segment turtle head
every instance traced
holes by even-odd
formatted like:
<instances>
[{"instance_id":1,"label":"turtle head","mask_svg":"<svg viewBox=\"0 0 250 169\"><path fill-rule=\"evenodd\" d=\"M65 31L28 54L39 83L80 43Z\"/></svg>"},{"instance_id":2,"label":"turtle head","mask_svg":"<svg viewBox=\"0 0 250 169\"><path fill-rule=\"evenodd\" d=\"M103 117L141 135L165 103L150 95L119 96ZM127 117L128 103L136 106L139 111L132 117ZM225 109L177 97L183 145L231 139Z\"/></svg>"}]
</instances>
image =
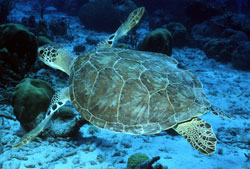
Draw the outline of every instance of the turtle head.
<instances>
[{"instance_id":1,"label":"turtle head","mask_svg":"<svg viewBox=\"0 0 250 169\"><path fill-rule=\"evenodd\" d=\"M38 58L42 61L47 65L55 69L58 69L68 74L69 76L70 72L70 69L73 63L74 59L74 54L71 52L61 47L53 45L44 45L46 46L39 47L38 50Z\"/></svg>"}]
</instances>

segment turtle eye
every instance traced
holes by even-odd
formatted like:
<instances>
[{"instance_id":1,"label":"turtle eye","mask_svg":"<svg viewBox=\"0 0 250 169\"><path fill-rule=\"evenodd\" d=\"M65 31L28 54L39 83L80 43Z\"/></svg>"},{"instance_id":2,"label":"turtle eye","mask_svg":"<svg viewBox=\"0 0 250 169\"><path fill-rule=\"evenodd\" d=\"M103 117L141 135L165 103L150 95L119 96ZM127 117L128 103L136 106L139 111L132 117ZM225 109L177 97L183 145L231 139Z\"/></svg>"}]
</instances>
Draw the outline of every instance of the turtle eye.
<instances>
[{"instance_id":1,"label":"turtle eye","mask_svg":"<svg viewBox=\"0 0 250 169\"><path fill-rule=\"evenodd\" d=\"M39 48L41 49L38 49L38 57L42 59L44 59L45 50L43 48Z\"/></svg>"},{"instance_id":2,"label":"turtle eye","mask_svg":"<svg viewBox=\"0 0 250 169\"><path fill-rule=\"evenodd\" d=\"M42 55L44 52L43 50L40 50L39 53L40 54Z\"/></svg>"},{"instance_id":3,"label":"turtle eye","mask_svg":"<svg viewBox=\"0 0 250 169\"><path fill-rule=\"evenodd\" d=\"M108 44L112 45L111 44L114 42L109 40L108 43Z\"/></svg>"},{"instance_id":4,"label":"turtle eye","mask_svg":"<svg viewBox=\"0 0 250 169\"><path fill-rule=\"evenodd\" d=\"M109 41L112 41L115 36L113 33L111 36L110 34Z\"/></svg>"},{"instance_id":5,"label":"turtle eye","mask_svg":"<svg viewBox=\"0 0 250 169\"><path fill-rule=\"evenodd\" d=\"M113 35L110 35L107 41L110 47L114 42L115 34L111 34Z\"/></svg>"}]
</instances>

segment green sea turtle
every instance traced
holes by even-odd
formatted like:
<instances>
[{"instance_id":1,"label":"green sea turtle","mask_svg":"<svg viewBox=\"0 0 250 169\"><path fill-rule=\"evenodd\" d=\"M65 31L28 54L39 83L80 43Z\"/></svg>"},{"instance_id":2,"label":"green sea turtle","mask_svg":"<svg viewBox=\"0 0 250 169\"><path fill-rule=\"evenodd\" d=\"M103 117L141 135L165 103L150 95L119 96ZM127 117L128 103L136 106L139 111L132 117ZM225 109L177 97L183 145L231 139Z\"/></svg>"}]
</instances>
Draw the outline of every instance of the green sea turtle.
<instances>
[{"instance_id":1,"label":"green sea turtle","mask_svg":"<svg viewBox=\"0 0 250 169\"><path fill-rule=\"evenodd\" d=\"M28 133L18 142L13 147L20 147L30 142L42 131L57 109L64 105L67 101L71 101L76 110L88 121L100 128L109 130L114 132L132 134L155 134L171 128L175 129L180 135L184 136L191 145L200 152L207 155L213 153L216 148L216 137L210 125L198 117L212 108L203 91L201 82L192 72L178 68L176 60L163 54L139 51L126 49L112 48L115 41L123 36L137 24L141 18L144 12L144 7L137 9L131 13L126 21L120 26L118 30L103 42L99 44L94 51L87 52L78 57L73 57L73 54L66 49L50 45L39 48L38 53L39 58L46 64L52 67L63 71L68 74L70 78L69 87L66 87L59 91L53 96L45 118L37 127Z\"/></svg>"}]
</instances>

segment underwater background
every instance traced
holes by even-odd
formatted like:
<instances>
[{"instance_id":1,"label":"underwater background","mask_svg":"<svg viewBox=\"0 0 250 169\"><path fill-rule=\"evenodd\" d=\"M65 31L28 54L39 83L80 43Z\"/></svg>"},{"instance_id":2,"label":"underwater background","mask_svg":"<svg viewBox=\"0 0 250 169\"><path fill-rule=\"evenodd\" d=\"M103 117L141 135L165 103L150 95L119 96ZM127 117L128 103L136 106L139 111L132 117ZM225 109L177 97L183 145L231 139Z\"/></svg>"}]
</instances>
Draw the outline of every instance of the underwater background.
<instances>
[{"instance_id":1,"label":"underwater background","mask_svg":"<svg viewBox=\"0 0 250 169\"><path fill-rule=\"evenodd\" d=\"M0 0L0 144L0 169L11 169L37 168L46 169L124 169L128 168L155 169L250 169L250 46L250 0L245 0ZM13 149L12 145L21 139L24 134L34 128L44 117L52 96L55 92L69 85L69 77L64 73L49 67L37 59L37 51L38 47L49 44L55 44L73 52L78 56L85 52L94 50L97 44L116 30L133 10L141 6L145 7L145 13L139 25L123 38L116 43L114 47L162 53L177 59L180 67L191 70L198 76L209 101L235 119L219 117L209 112L200 117L206 121L212 126L217 138L217 149L215 153L208 156L202 154L192 148L186 140L171 129L152 135L130 135L112 132L98 128L84 120L69 102L55 114L45 130L29 144L17 149Z\"/></svg>"}]
</instances>

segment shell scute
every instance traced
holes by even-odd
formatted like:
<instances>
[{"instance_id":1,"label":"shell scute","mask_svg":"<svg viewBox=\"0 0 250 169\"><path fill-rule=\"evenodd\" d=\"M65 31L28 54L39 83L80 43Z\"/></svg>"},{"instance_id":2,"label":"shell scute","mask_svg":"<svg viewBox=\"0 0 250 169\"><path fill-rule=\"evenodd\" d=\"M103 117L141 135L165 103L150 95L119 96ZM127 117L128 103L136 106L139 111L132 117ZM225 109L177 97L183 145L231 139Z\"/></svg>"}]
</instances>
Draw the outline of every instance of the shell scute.
<instances>
[{"instance_id":1,"label":"shell scute","mask_svg":"<svg viewBox=\"0 0 250 169\"><path fill-rule=\"evenodd\" d=\"M124 128L126 127L122 124L113 122L107 122L106 127L105 125L105 129L112 131L121 133L125 131Z\"/></svg>"},{"instance_id":2,"label":"shell scute","mask_svg":"<svg viewBox=\"0 0 250 169\"><path fill-rule=\"evenodd\" d=\"M158 72L151 70L147 70L143 72L142 72L140 77L142 82L147 88L149 90L150 94L154 93L158 91L166 88L169 83L168 76L167 74Z\"/></svg>"},{"instance_id":3,"label":"shell scute","mask_svg":"<svg viewBox=\"0 0 250 169\"><path fill-rule=\"evenodd\" d=\"M176 65L170 62L163 61L165 60L163 59L162 59L158 61L146 60L141 63L147 68L147 69L156 71L157 72L163 72L169 74L174 73L176 70Z\"/></svg>"},{"instance_id":4,"label":"shell scute","mask_svg":"<svg viewBox=\"0 0 250 169\"><path fill-rule=\"evenodd\" d=\"M79 104L79 106L84 108L87 109L88 100L91 94L91 90L92 88L98 73L94 67L89 63L86 63L85 65L78 69L78 71L74 72L74 77L73 86L73 91L75 99Z\"/></svg>"},{"instance_id":5,"label":"shell scute","mask_svg":"<svg viewBox=\"0 0 250 169\"><path fill-rule=\"evenodd\" d=\"M120 103L119 108L119 114L118 119L119 117L119 122L125 124L129 125L133 125L147 123L148 118L149 114L148 108L149 108L148 102L149 100L149 94L145 86L143 86L140 80L136 79L130 79L126 81L126 82L121 93Z\"/></svg>"},{"instance_id":6,"label":"shell scute","mask_svg":"<svg viewBox=\"0 0 250 169\"><path fill-rule=\"evenodd\" d=\"M96 117L97 116L93 116L90 118L90 122L95 124L97 126L101 128L105 128L105 126L107 122L107 121L104 120Z\"/></svg>"},{"instance_id":7,"label":"shell scute","mask_svg":"<svg viewBox=\"0 0 250 169\"><path fill-rule=\"evenodd\" d=\"M82 108L80 111L79 111L83 118L87 120L87 121L91 121L91 120L93 116L88 110ZM93 121L93 120L92 119L92 121Z\"/></svg>"},{"instance_id":8,"label":"shell scute","mask_svg":"<svg viewBox=\"0 0 250 169\"><path fill-rule=\"evenodd\" d=\"M74 66L73 65L74 69L74 70L71 71L75 71L76 69L76 71L82 68L86 63L87 62L89 61L91 54L90 52L87 52L83 54L75 59Z\"/></svg>"},{"instance_id":9,"label":"shell scute","mask_svg":"<svg viewBox=\"0 0 250 169\"><path fill-rule=\"evenodd\" d=\"M120 57L118 55L114 54L106 53L107 56L113 55L111 56L113 57L106 57L102 54L104 53L101 53L97 52L96 54L92 55L91 54L90 62L95 66L97 70L99 70L109 67L113 67L113 66L117 59L118 60Z\"/></svg>"},{"instance_id":10,"label":"shell scute","mask_svg":"<svg viewBox=\"0 0 250 169\"><path fill-rule=\"evenodd\" d=\"M175 115L174 107L172 106L170 102L169 97L166 90L161 90L156 93L153 94L150 99L150 113L149 122L154 123L160 122L165 120L168 119L169 116L174 115ZM173 122L177 123L176 122L175 119ZM161 112L163 113L158 113Z\"/></svg>"},{"instance_id":11,"label":"shell scute","mask_svg":"<svg viewBox=\"0 0 250 169\"><path fill-rule=\"evenodd\" d=\"M99 74L95 82L89 101L88 110L95 116L104 120L108 122L117 122L117 111L119 103L119 94L121 90L123 83L123 82L120 76L111 68L105 68L99 72Z\"/></svg>"},{"instance_id":12,"label":"shell scute","mask_svg":"<svg viewBox=\"0 0 250 169\"><path fill-rule=\"evenodd\" d=\"M145 134L155 134L160 132L161 131L162 131L161 127L159 123L150 123L143 126L144 135Z\"/></svg>"},{"instance_id":13,"label":"shell scute","mask_svg":"<svg viewBox=\"0 0 250 169\"><path fill-rule=\"evenodd\" d=\"M143 65L141 63L134 60L125 59L121 59L119 60L118 60L114 67L117 72L122 76L124 80L128 80L130 78L135 79L140 77L141 71L142 73L145 69Z\"/></svg>"},{"instance_id":14,"label":"shell scute","mask_svg":"<svg viewBox=\"0 0 250 169\"><path fill-rule=\"evenodd\" d=\"M146 134L144 130L142 125L128 125L126 126L125 127L124 132L134 134Z\"/></svg>"}]
</instances>

